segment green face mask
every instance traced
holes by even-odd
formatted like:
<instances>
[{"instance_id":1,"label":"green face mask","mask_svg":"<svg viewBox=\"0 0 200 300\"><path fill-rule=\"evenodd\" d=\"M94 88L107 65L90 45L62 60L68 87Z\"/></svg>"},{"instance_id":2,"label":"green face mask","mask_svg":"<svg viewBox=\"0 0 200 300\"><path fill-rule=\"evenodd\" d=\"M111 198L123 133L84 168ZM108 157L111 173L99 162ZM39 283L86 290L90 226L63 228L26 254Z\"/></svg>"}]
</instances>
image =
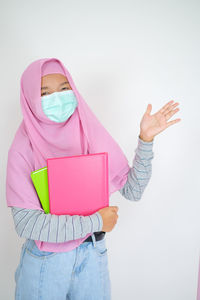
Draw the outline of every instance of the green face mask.
<instances>
[{"instance_id":1,"label":"green face mask","mask_svg":"<svg viewBox=\"0 0 200 300\"><path fill-rule=\"evenodd\" d=\"M49 95L42 96L41 99L42 108L46 116L50 119L56 122L63 122L65 121L72 115L76 108L78 104L76 97L73 91L74 90L66 90L68 91L56 92L55 92Z\"/></svg>"}]
</instances>

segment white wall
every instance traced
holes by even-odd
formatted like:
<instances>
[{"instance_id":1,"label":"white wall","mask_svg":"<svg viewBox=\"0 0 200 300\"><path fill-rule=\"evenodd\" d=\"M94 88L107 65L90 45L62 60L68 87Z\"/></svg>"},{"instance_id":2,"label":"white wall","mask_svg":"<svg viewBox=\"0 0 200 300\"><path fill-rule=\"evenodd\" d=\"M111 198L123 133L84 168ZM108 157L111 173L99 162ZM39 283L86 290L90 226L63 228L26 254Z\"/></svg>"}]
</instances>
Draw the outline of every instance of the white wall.
<instances>
[{"instance_id":1,"label":"white wall","mask_svg":"<svg viewBox=\"0 0 200 300\"><path fill-rule=\"evenodd\" d=\"M118 0L84 1L22 1L0 0L0 25L1 48L0 53L1 105L0 109L1 151L1 167L0 236L1 240L0 257L0 299L14 299L14 272L19 261L20 248L24 240L19 238L16 233L10 211L6 206L5 191L5 183L7 152L16 131L22 119L19 97L19 81L22 73L29 63L41 57L59 57L70 71L76 86L102 123L121 146L131 165L135 154L140 121L148 103L152 104L154 113L172 98L180 103L180 111L172 119L181 117L182 120L155 137L153 167L152 176L140 202L131 202L122 197L119 191L111 195L110 205L119 205L119 217L117 225L106 237L107 241L113 300L161 300L196 300L200 239L199 203L200 169L199 155L200 151L200 94L199 90L200 74L200 61L199 57L200 47L199 35L200 31L200 2L195 0L181 1Z\"/></svg>"}]
</instances>

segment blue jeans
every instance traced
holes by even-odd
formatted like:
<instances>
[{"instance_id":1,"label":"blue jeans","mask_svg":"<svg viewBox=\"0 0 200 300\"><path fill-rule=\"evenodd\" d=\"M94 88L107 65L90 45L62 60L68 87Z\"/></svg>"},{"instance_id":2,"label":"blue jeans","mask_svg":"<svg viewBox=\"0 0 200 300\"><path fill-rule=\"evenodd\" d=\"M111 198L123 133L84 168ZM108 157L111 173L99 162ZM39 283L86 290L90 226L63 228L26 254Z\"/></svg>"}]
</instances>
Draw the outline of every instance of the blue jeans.
<instances>
[{"instance_id":1,"label":"blue jeans","mask_svg":"<svg viewBox=\"0 0 200 300\"><path fill-rule=\"evenodd\" d=\"M54 252L40 251L33 240L27 239L22 246L19 264L15 272L15 280L16 284L15 291L15 300L111 300L111 283L109 274L107 250L105 237L99 241L94 240L96 235L92 234L93 242L84 242L74 249L68 252Z\"/></svg>"}]
</instances>

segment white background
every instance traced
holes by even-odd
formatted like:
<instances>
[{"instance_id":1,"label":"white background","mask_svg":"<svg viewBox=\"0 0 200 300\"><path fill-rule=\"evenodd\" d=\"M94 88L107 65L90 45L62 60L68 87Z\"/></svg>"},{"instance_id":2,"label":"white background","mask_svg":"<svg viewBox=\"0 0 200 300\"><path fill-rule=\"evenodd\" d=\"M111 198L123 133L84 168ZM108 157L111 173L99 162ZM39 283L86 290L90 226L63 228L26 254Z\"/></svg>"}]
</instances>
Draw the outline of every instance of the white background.
<instances>
[{"instance_id":1,"label":"white background","mask_svg":"<svg viewBox=\"0 0 200 300\"><path fill-rule=\"evenodd\" d=\"M98 118L119 144L127 157L131 166L135 153L140 122L148 103L152 104L154 113L172 99L180 103L180 110L172 119L181 118L180 122L171 126L155 137L153 148L154 154L152 176L140 202L132 202L126 199L118 192L111 195L110 204L119 206L119 218L114 230L106 234L110 275L112 283L112 300L196 300L200 239L200 222L199 218L200 202L200 126L199 122L200 116L200 56L200 2L192 0L184 1L115 0L53 1L20 1L0 0L0 41L1 45L0 56L1 104L0 115L1 148L0 213L0 299L14 299L14 273L19 261L20 249L24 239L18 237L15 231L10 209L6 206L5 187L7 152L22 118L19 95L20 87L19 80L24 69L34 60L46 57L57 57L63 62L70 72L78 89Z\"/></svg>"}]
</instances>

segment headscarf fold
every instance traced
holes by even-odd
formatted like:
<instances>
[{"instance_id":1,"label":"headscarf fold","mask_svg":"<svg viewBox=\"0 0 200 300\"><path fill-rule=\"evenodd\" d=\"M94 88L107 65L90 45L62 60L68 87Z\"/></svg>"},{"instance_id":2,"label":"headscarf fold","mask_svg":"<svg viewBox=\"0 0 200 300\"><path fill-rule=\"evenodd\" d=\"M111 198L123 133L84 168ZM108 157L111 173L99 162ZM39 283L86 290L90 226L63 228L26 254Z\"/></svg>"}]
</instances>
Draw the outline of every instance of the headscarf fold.
<instances>
[{"instance_id":1,"label":"headscarf fold","mask_svg":"<svg viewBox=\"0 0 200 300\"><path fill-rule=\"evenodd\" d=\"M129 170L128 160L117 143L103 126L78 91L68 70L58 58L43 58L33 62L26 68L22 74L20 82L20 101L23 119L17 130L8 152L6 187L6 192L7 206L15 206L24 208L37 209L43 210L31 179L30 174L33 171L47 166L47 158L104 152L108 152L109 186L109 195L114 192L120 189L126 182ZM41 102L41 76L54 73L58 73L62 74L67 78L72 89L77 99L78 104L73 114L65 121L61 123L57 123L49 119L43 112ZM37 245L41 250L50 251L67 251L74 248L80 244L86 237L80 239L63 243L50 243L37 241Z\"/></svg>"}]
</instances>

